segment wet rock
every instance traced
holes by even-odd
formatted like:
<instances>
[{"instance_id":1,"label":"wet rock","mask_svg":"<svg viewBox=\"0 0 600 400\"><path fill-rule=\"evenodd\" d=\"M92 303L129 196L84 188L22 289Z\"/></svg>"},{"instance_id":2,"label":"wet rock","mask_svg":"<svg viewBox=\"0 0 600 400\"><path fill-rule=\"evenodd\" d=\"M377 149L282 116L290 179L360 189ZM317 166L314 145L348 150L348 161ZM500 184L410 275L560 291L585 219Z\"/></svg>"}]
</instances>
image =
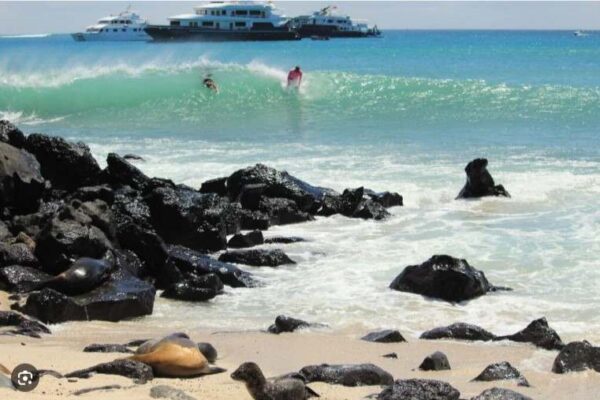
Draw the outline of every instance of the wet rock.
<instances>
[{"instance_id":1,"label":"wet rock","mask_svg":"<svg viewBox=\"0 0 600 400\"><path fill-rule=\"evenodd\" d=\"M114 202L115 195L113 191L109 185L103 184L104 185L89 186L81 187L74 191L70 197L74 199L78 199L82 202L92 201L97 200L101 200L110 205Z\"/></svg>"},{"instance_id":2,"label":"wet rock","mask_svg":"<svg viewBox=\"0 0 600 400\"><path fill-rule=\"evenodd\" d=\"M10 265L32 266L34 267L39 265L38 259L35 256L29 247L23 243L16 243L12 244L0 243L0 268Z\"/></svg>"},{"instance_id":3,"label":"wet rock","mask_svg":"<svg viewBox=\"0 0 600 400\"><path fill-rule=\"evenodd\" d=\"M8 330L1 333L11 335L22 335L40 339L40 334L50 334L51 332L45 325L38 321L24 316L13 311L0 311L0 327L12 327Z\"/></svg>"},{"instance_id":4,"label":"wet rock","mask_svg":"<svg viewBox=\"0 0 600 400\"><path fill-rule=\"evenodd\" d=\"M91 220L91 224L101 229L109 239L115 239L115 227L112 212L109 205L101 199L97 199L90 201L84 202L79 205L79 210L89 217Z\"/></svg>"},{"instance_id":5,"label":"wet rock","mask_svg":"<svg viewBox=\"0 0 600 400\"><path fill-rule=\"evenodd\" d=\"M391 385L386 388L377 396L377 400L405 400L409 399L428 400L458 400L460 396L460 392L449 384L441 381L422 379L409 379L407 380L397 380Z\"/></svg>"},{"instance_id":6,"label":"wet rock","mask_svg":"<svg viewBox=\"0 0 600 400\"><path fill-rule=\"evenodd\" d=\"M83 257L100 258L109 250L113 247L111 243L102 230L92 225L86 225L71 219L67 219L63 220L58 217L52 219L37 237L36 255L42 264L45 271L51 274L56 274L62 272L71 264L72 260Z\"/></svg>"},{"instance_id":7,"label":"wet rock","mask_svg":"<svg viewBox=\"0 0 600 400\"><path fill-rule=\"evenodd\" d=\"M0 120L0 142L5 143L20 149L24 147L26 138L22 131L18 129L15 125L6 120Z\"/></svg>"},{"instance_id":8,"label":"wet rock","mask_svg":"<svg viewBox=\"0 0 600 400\"><path fill-rule=\"evenodd\" d=\"M447 357L444 353L437 351L430 355L425 358L419 367L420 370L427 371L434 371L449 370L451 369L449 361Z\"/></svg>"},{"instance_id":9,"label":"wet rock","mask_svg":"<svg viewBox=\"0 0 600 400\"><path fill-rule=\"evenodd\" d=\"M475 381L485 381L485 382L501 380L516 380L519 386L524 386L528 387L529 383L521 373L508 362L502 362L488 365L478 376L473 379Z\"/></svg>"},{"instance_id":10,"label":"wet rock","mask_svg":"<svg viewBox=\"0 0 600 400\"><path fill-rule=\"evenodd\" d=\"M403 198L400 194L393 192L375 192L369 189L365 189L364 193L372 200L377 203L381 205L385 208L388 208L396 206L403 206Z\"/></svg>"},{"instance_id":11,"label":"wet rock","mask_svg":"<svg viewBox=\"0 0 600 400\"><path fill-rule=\"evenodd\" d=\"M53 277L35 268L17 265L11 265L0 269L0 290L4 290L19 293L25 293L34 290L39 287L45 282L51 279Z\"/></svg>"},{"instance_id":12,"label":"wet rock","mask_svg":"<svg viewBox=\"0 0 600 400\"><path fill-rule=\"evenodd\" d=\"M186 275L193 275L200 276L212 273L216 274L224 284L233 287L255 287L257 283L250 274L233 265L216 260L208 256L181 246L169 246L167 266L174 268Z\"/></svg>"},{"instance_id":13,"label":"wet rock","mask_svg":"<svg viewBox=\"0 0 600 400\"><path fill-rule=\"evenodd\" d=\"M240 228L243 230L260 230L262 231L267 230L270 226L270 220L269 216L265 213L258 211L242 210L240 216Z\"/></svg>"},{"instance_id":14,"label":"wet rock","mask_svg":"<svg viewBox=\"0 0 600 400\"><path fill-rule=\"evenodd\" d=\"M420 338L432 340L439 339L449 339L475 341L489 341L494 339L495 335L488 331L478 326L464 323L455 323L445 327L438 327L421 334Z\"/></svg>"},{"instance_id":15,"label":"wet rock","mask_svg":"<svg viewBox=\"0 0 600 400\"><path fill-rule=\"evenodd\" d=\"M41 166L41 171L43 176L52 182L53 187L71 191L79 187L86 186L92 186L98 182L101 170L96 161L91 154L90 150L84 143L71 143L59 137L54 137L38 134L32 134L27 137L25 146L26 150L35 155Z\"/></svg>"},{"instance_id":16,"label":"wet rock","mask_svg":"<svg viewBox=\"0 0 600 400\"><path fill-rule=\"evenodd\" d=\"M212 207L219 205L220 199L215 194L203 194L189 188L181 187L174 188L168 187L157 187L147 197L147 202L151 210L153 226L159 234L167 243L184 246L199 251L217 251L226 247L226 232L225 225L212 220L211 215L206 215Z\"/></svg>"},{"instance_id":17,"label":"wet rock","mask_svg":"<svg viewBox=\"0 0 600 400\"><path fill-rule=\"evenodd\" d=\"M487 389L477 396L471 398L471 400L534 400L529 397L508 389L500 388L490 388L492 389Z\"/></svg>"},{"instance_id":18,"label":"wet rock","mask_svg":"<svg viewBox=\"0 0 600 400\"><path fill-rule=\"evenodd\" d=\"M114 216L115 224L119 225L127 223L134 223L145 229L152 229L152 220L150 208L146 202L141 196L139 192L127 186L124 186L114 192L114 199L111 210Z\"/></svg>"},{"instance_id":19,"label":"wet rock","mask_svg":"<svg viewBox=\"0 0 600 400\"><path fill-rule=\"evenodd\" d=\"M365 193L363 186L355 189L346 189L341 196L335 193L327 194L323 200L322 205L318 212L319 215L328 216L336 214L341 214L348 217L353 218L371 219L380 220L386 218L389 214L383 205L375 201Z\"/></svg>"},{"instance_id":20,"label":"wet rock","mask_svg":"<svg viewBox=\"0 0 600 400\"><path fill-rule=\"evenodd\" d=\"M145 161L145 159L141 156L134 154L129 153L124 155L121 157L125 160L140 161Z\"/></svg>"},{"instance_id":21,"label":"wet rock","mask_svg":"<svg viewBox=\"0 0 600 400\"><path fill-rule=\"evenodd\" d=\"M300 370L300 374L305 377L307 383L314 382L325 382L331 384L339 384L345 386L352 386L389 385L393 383L393 376L379 367L372 364L357 364L335 365L322 364L318 365L306 366Z\"/></svg>"},{"instance_id":22,"label":"wet rock","mask_svg":"<svg viewBox=\"0 0 600 400\"><path fill-rule=\"evenodd\" d=\"M307 328L313 325L303 320L297 319L283 315L278 315L275 320L275 323L268 328L268 332L273 334L288 333L294 332L298 329Z\"/></svg>"},{"instance_id":23,"label":"wet rock","mask_svg":"<svg viewBox=\"0 0 600 400\"><path fill-rule=\"evenodd\" d=\"M293 200L282 198L265 198L260 199L259 210L269 215L269 220L271 225L285 225L305 222L314 220L314 217L308 212L301 211L297 205Z\"/></svg>"},{"instance_id":24,"label":"wet rock","mask_svg":"<svg viewBox=\"0 0 600 400\"><path fill-rule=\"evenodd\" d=\"M229 241L227 245L228 248L245 248L260 245L264 243L264 239L261 231L256 230L245 234L237 234L232 237Z\"/></svg>"},{"instance_id":25,"label":"wet rock","mask_svg":"<svg viewBox=\"0 0 600 400\"><path fill-rule=\"evenodd\" d=\"M579 341L577 342L572 342L563 347L555 359L552 368L552 372L557 373L578 372L590 369L600 373L600 347L595 347L587 341Z\"/></svg>"},{"instance_id":26,"label":"wet rock","mask_svg":"<svg viewBox=\"0 0 600 400\"><path fill-rule=\"evenodd\" d=\"M395 343L406 342L406 341L398 330L385 330L381 331L372 332L361 338L361 340L372 342L383 343Z\"/></svg>"},{"instance_id":27,"label":"wet rock","mask_svg":"<svg viewBox=\"0 0 600 400\"><path fill-rule=\"evenodd\" d=\"M232 251L221 254L218 261L229 262L254 266L265 266L274 267L287 264L296 264L296 262L291 259L282 251L278 249L272 250L262 249L260 250Z\"/></svg>"},{"instance_id":28,"label":"wet rock","mask_svg":"<svg viewBox=\"0 0 600 400\"><path fill-rule=\"evenodd\" d=\"M216 349L212 344L204 342L200 342L199 344L198 342L198 348L199 350L205 357L209 362L209 363L213 363L217 360L218 356L217 350Z\"/></svg>"},{"instance_id":29,"label":"wet rock","mask_svg":"<svg viewBox=\"0 0 600 400\"><path fill-rule=\"evenodd\" d=\"M468 163L465 169L467 176L467 180L465 185L458 195L456 199L474 198L478 198L486 196L499 196L510 197L510 195L502 185L496 185L491 175L487 170L488 160L483 158L479 159L476 159Z\"/></svg>"},{"instance_id":30,"label":"wet rock","mask_svg":"<svg viewBox=\"0 0 600 400\"><path fill-rule=\"evenodd\" d=\"M469 265L465 259L459 259L446 255L436 255L420 265L414 265L406 267L401 274L397 276L390 285L390 289L418 294L451 302L458 302L472 299L484 295L493 288L486 278L483 272L476 269Z\"/></svg>"},{"instance_id":31,"label":"wet rock","mask_svg":"<svg viewBox=\"0 0 600 400\"><path fill-rule=\"evenodd\" d=\"M227 189L226 185L227 177L223 177L209 180L202 183L200 190L201 193L214 193L220 196L227 196Z\"/></svg>"},{"instance_id":32,"label":"wet rock","mask_svg":"<svg viewBox=\"0 0 600 400\"><path fill-rule=\"evenodd\" d=\"M526 328L514 334L505 336L498 336L495 340L508 340L518 342L531 343L538 347L539 347L549 350L560 350L565 346L558 334L551 328L549 326L546 318L541 318L531 322Z\"/></svg>"},{"instance_id":33,"label":"wet rock","mask_svg":"<svg viewBox=\"0 0 600 400\"><path fill-rule=\"evenodd\" d=\"M179 389L166 385L160 385L151 388L150 393L150 397L156 399L184 400L196 400L195 398L187 394L183 391Z\"/></svg>"},{"instance_id":34,"label":"wet rock","mask_svg":"<svg viewBox=\"0 0 600 400\"><path fill-rule=\"evenodd\" d=\"M116 270L123 270L137 278L144 279L151 275L145 263L132 251L125 249L114 249L113 251L106 254L105 259L113 264Z\"/></svg>"},{"instance_id":35,"label":"wet rock","mask_svg":"<svg viewBox=\"0 0 600 400\"><path fill-rule=\"evenodd\" d=\"M242 208L250 210L258 210L259 208L262 195L265 190L267 186L266 184L247 184L242 187L239 195L237 198L242 207Z\"/></svg>"},{"instance_id":36,"label":"wet rock","mask_svg":"<svg viewBox=\"0 0 600 400\"><path fill-rule=\"evenodd\" d=\"M143 363L131 360L122 359L106 363L99 364L92 367L81 370L75 371L65 375L68 378L88 378L95 373L101 374L116 375L122 376L133 379L137 383L145 383L153 379L154 375L151 367Z\"/></svg>"},{"instance_id":37,"label":"wet rock","mask_svg":"<svg viewBox=\"0 0 600 400\"><path fill-rule=\"evenodd\" d=\"M299 237L288 237L276 236L274 237L266 238L263 243L270 244L289 244L307 241L303 238Z\"/></svg>"},{"instance_id":38,"label":"wet rock","mask_svg":"<svg viewBox=\"0 0 600 400\"><path fill-rule=\"evenodd\" d=\"M16 148L8 144L0 142L0 209L5 208L20 214L29 212L33 212L38 208L39 202L45 189L45 182L42 176L40 165L34 156L27 152Z\"/></svg>"},{"instance_id":39,"label":"wet rock","mask_svg":"<svg viewBox=\"0 0 600 400\"><path fill-rule=\"evenodd\" d=\"M149 178L136 167L131 164L124 158L114 153L110 153L107 158L107 174L110 183L119 185L127 185L135 189L142 190L149 183Z\"/></svg>"},{"instance_id":40,"label":"wet rock","mask_svg":"<svg viewBox=\"0 0 600 400\"><path fill-rule=\"evenodd\" d=\"M99 287L83 295L70 297L51 289L46 288L40 291L30 294L24 306L18 307L20 311L33 316L47 323L57 323L78 320L100 320L116 322L125 319L148 315L152 313L155 295L155 290L153 286L130 275L123 271L115 271L108 281Z\"/></svg>"},{"instance_id":41,"label":"wet rock","mask_svg":"<svg viewBox=\"0 0 600 400\"><path fill-rule=\"evenodd\" d=\"M133 351L123 345L119 344L92 344L87 346L82 350L85 352L91 352L112 353L133 353Z\"/></svg>"},{"instance_id":42,"label":"wet rock","mask_svg":"<svg viewBox=\"0 0 600 400\"><path fill-rule=\"evenodd\" d=\"M17 215L12 218L12 230L16 232L24 232L31 237L37 237L42 230L60 209L64 205L61 200L54 202L42 202L37 212L35 213L23 215Z\"/></svg>"},{"instance_id":43,"label":"wet rock","mask_svg":"<svg viewBox=\"0 0 600 400\"><path fill-rule=\"evenodd\" d=\"M169 287L162 293L161 297L185 301L202 302L207 301L217 296L218 291L211 287L205 287L196 283L196 281L200 280L205 277L204 275L202 278L188 278ZM215 278L220 281L220 280L215 274L210 274Z\"/></svg>"}]
</instances>

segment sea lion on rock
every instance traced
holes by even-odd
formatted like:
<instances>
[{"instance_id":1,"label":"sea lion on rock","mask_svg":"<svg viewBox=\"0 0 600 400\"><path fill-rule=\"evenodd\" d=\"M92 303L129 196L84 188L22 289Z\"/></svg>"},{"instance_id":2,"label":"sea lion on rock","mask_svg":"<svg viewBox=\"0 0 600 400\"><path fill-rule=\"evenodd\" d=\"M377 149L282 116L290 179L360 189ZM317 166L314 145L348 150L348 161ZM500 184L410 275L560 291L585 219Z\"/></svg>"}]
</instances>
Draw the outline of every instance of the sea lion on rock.
<instances>
[{"instance_id":1,"label":"sea lion on rock","mask_svg":"<svg viewBox=\"0 0 600 400\"><path fill-rule=\"evenodd\" d=\"M286 377L267 380L258 365L252 362L245 362L239 368L230 375L233 380L244 382L248 391L254 400L305 400L311 397L321 397L307 386L303 380L294 378Z\"/></svg>"},{"instance_id":2,"label":"sea lion on rock","mask_svg":"<svg viewBox=\"0 0 600 400\"><path fill-rule=\"evenodd\" d=\"M49 280L43 283L42 287L47 287L58 291L67 295L77 295L89 292L98 286L107 279L114 265L105 260L86 258L80 258L72 264L70 268Z\"/></svg>"},{"instance_id":3,"label":"sea lion on rock","mask_svg":"<svg viewBox=\"0 0 600 400\"><path fill-rule=\"evenodd\" d=\"M171 377L190 377L224 372L225 369L210 366L208 361L204 355L199 350L197 343L193 342L186 334L181 333L177 333L165 337L159 340L151 340L141 345L133 356L129 357L128 359L141 362L151 366L156 376Z\"/></svg>"}]
</instances>

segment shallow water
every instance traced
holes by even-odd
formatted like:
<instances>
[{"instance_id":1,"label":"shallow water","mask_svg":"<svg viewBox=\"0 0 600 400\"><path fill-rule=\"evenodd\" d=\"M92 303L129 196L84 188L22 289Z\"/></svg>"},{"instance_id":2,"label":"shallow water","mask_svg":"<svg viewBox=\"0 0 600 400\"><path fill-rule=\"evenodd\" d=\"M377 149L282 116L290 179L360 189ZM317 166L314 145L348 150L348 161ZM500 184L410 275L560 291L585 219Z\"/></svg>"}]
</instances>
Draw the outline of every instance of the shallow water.
<instances>
[{"instance_id":1,"label":"shallow water","mask_svg":"<svg viewBox=\"0 0 600 400\"><path fill-rule=\"evenodd\" d=\"M151 44L143 43L73 43L69 37L0 38L0 117L11 118L27 132L40 131L86 141L100 160L112 151L142 154L147 161L137 165L147 173L197 186L205 179L227 175L238 168L260 162L285 170L311 183L339 189L364 185L376 190L395 190L404 195L405 207L392 209L393 217L383 222L350 220L342 217L323 218L311 223L273 228L266 235L289 234L306 237L309 242L285 246L297 266L251 270L267 283L263 289L232 289L209 304L197 305L159 300L154 314L143 323L222 328L263 328L280 312L327 323L336 328L396 327L414 335L435 325L461 321L477 323L501 335L523 327L531 320L544 315L565 338L600 340L600 270L596 255L600 252L600 138L600 33L578 38L567 32L387 32L383 39L312 41L292 43ZM458 306L388 290L387 286L404 267L443 252L463 258L484 271L492 283L515 288L513 292L499 292ZM505 185L513 198L460 202L453 200L464 183L464 164L476 157L488 157L495 180ZM284 90L285 70L298 63L306 71L306 81L299 93ZM202 90L199 79L210 72L221 87L219 96Z\"/></svg>"}]
</instances>

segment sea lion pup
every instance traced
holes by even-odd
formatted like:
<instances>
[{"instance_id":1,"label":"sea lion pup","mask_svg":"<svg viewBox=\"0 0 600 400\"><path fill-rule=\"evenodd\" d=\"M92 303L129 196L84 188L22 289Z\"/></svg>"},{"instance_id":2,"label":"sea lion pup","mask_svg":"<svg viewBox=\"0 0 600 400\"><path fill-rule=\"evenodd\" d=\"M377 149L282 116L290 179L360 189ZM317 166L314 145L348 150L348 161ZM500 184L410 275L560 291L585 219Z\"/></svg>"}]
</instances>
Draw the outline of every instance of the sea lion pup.
<instances>
[{"instance_id":1,"label":"sea lion pup","mask_svg":"<svg viewBox=\"0 0 600 400\"><path fill-rule=\"evenodd\" d=\"M185 334L177 333L168 336L159 340L152 340L145 343L140 346L134 355L127 358L131 360L138 361L151 366L155 375L165 377L191 377L225 372L225 369L210 366L206 358L200 351L197 344L191 340Z\"/></svg>"},{"instance_id":2,"label":"sea lion pup","mask_svg":"<svg viewBox=\"0 0 600 400\"><path fill-rule=\"evenodd\" d=\"M76 295L86 293L94 289L107 279L114 265L106 260L87 258L79 258L65 271L47 281L41 283L40 287L47 287L58 291L67 295Z\"/></svg>"},{"instance_id":3,"label":"sea lion pup","mask_svg":"<svg viewBox=\"0 0 600 400\"><path fill-rule=\"evenodd\" d=\"M307 386L303 380L289 377L278 378L267 380L264 376L260 368L256 363L250 362L246 362L239 366L238 369L231 374L233 380L244 382L248 391L254 400L305 400L314 397L320 397L317 393Z\"/></svg>"}]
</instances>

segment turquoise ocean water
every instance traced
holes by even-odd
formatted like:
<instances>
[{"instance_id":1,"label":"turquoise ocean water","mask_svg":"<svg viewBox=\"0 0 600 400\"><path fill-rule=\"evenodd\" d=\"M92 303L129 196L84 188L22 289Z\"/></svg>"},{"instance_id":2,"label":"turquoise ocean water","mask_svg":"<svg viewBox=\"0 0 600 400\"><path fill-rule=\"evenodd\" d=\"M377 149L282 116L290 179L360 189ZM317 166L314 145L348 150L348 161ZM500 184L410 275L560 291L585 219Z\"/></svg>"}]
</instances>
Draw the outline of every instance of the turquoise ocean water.
<instances>
[{"instance_id":1,"label":"turquoise ocean water","mask_svg":"<svg viewBox=\"0 0 600 400\"><path fill-rule=\"evenodd\" d=\"M383 38L266 43L79 43L64 35L0 38L0 117L10 119L27 132L41 131L87 142L101 161L109 151L138 153L148 160L137 165L149 175L168 177L194 186L209 178L226 175L243 166L261 162L286 170L312 183L339 189L364 185L377 190L393 190L404 194L406 207L391 210L394 216L385 222L359 221L336 217L305 224L274 228L272 234L296 234L312 240L286 249L299 265L255 272L268 284L258 290L231 290L210 304L196 305L159 301L150 322L161 323L176 317L186 327L192 314L202 316L202 326L262 328L280 312L329 323L336 328L396 327L413 334L440 324L465 320L505 334L522 327L532 319L545 315L566 338L600 339L600 205L600 32L577 38L572 32L386 31ZM421 262L438 252L464 258L485 272L493 283L515 287L515 292L494 294L457 307L385 289L405 265ZM476 157L488 157L493 177L506 186L514 198L464 202L453 201L464 182L464 164ZM284 89L286 71L297 63L305 70L305 83L298 93ZM222 89L218 96L201 88L201 77L210 73Z\"/></svg>"}]
</instances>

